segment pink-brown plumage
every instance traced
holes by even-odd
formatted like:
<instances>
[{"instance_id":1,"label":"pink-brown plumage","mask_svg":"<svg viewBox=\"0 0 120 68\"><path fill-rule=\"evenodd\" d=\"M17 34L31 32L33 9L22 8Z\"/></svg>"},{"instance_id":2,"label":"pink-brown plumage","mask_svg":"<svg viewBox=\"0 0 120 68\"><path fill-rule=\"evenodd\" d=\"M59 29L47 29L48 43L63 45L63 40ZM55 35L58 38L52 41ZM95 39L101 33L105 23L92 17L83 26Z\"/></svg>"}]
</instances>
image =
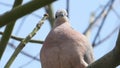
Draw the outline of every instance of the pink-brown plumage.
<instances>
[{"instance_id":1,"label":"pink-brown plumage","mask_svg":"<svg viewBox=\"0 0 120 68\"><path fill-rule=\"evenodd\" d=\"M91 44L90 44L85 36L71 28L69 21L66 15L67 15L65 10L59 10L58 12L57 10L56 16L58 13L58 16L55 21L54 27L53 28L50 32L45 40L45 41L41 50L40 55L41 62L42 68L86 68L87 65L93 62L94 58L93 57L93 53Z\"/></svg>"}]
</instances>

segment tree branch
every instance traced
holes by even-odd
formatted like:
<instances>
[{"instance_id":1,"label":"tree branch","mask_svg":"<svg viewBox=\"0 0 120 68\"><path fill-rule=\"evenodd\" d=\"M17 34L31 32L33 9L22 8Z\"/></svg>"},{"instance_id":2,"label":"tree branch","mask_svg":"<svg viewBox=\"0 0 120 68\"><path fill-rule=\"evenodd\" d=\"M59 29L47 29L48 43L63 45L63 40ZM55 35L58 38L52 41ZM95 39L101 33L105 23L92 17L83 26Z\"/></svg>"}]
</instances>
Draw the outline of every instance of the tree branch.
<instances>
[{"instance_id":1,"label":"tree branch","mask_svg":"<svg viewBox=\"0 0 120 68\"><path fill-rule=\"evenodd\" d=\"M38 40L34 40L32 39L28 42L33 43L43 44L44 41ZM18 37L11 35L11 38L17 41L21 41L25 38ZM3 33L4 32L0 32L1 36Z\"/></svg>"},{"instance_id":2,"label":"tree branch","mask_svg":"<svg viewBox=\"0 0 120 68\"><path fill-rule=\"evenodd\" d=\"M68 15L68 19L69 17L70 13L69 15L70 5L70 0L66 0L66 8Z\"/></svg>"},{"instance_id":3,"label":"tree branch","mask_svg":"<svg viewBox=\"0 0 120 68\"><path fill-rule=\"evenodd\" d=\"M50 23L51 29L53 27L54 21L54 17L52 4L48 4L50 5L45 6L45 10L47 14L48 12L49 18L48 19Z\"/></svg>"},{"instance_id":4,"label":"tree branch","mask_svg":"<svg viewBox=\"0 0 120 68\"><path fill-rule=\"evenodd\" d=\"M86 34L89 30L90 29L92 28L93 24L97 23L96 22L102 15L105 11L105 9L110 5L108 4L112 1L110 0L104 7L102 11L100 13L95 19L92 24L91 22L90 24L87 28L83 34L85 34L86 36Z\"/></svg>"},{"instance_id":5,"label":"tree branch","mask_svg":"<svg viewBox=\"0 0 120 68\"><path fill-rule=\"evenodd\" d=\"M26 38L21 41L21 42L15 50L13 54L10 58L6 65L5 64L5 68L9 68L10 66L13 62L22 49L23 49L28 42L36 33L40 28L46 19L47 19L48 15L46 13L43 18L41 20L36 26L33 30Z\"/></svg>"},{"instance_id":6,"label":"tree branch","mask_svg":"<svg viewBox=\"0 0 120 68\"><path fill-rule=\"evenodd\" d=\"M118 37L115 48L111 51L105 55L101 58L89 65L87 68L114 68L119 65L120 65L120 59L119 61L120 55L120 29L119 32Z\"/></svg>"},{"instance_id":7,"label":"tree branch","mask_svg":"<svg viewBox=\"0 0 120 68\"><path fill-rule=\"evenodd\" d=\"M53 2L53 1L57 1L55 0L44 0L46 1L42 0L32 0L34 1L30 1L30 2L25 4L21 6L19 6L8 12L7 12L1 16L0 17L0 27L1 27L11 22L12 21L13 21L21 17L34 11L44 6Z\"/></svg>"},{"instance_id":8,"label":"tree branch","mask_svg":"<svg viewBox=\"0 0 120 68\"><path fill-rule=\"evenodd\" d=\"M111 3L108 4L110 4L108 9L104 17L100 26L94 39L93 42L92 46L94 47L95 45L95 41L96 43L97 38L99 35L101 31L102 27L104 24L108 14L110 11L114 2L114 0L111 0Z\"/></svg>"},{"instance_id":9,"label":"tree branch","mask_svg":"<svg viewBox=\"0 0 120 68\"><path fill-rule=\"evenodd\" d=\"M110 35L113 35L120 27L120 25L118 26L107 36L95 44L95 46L99 45L104 42L112 36Z\"/></svg>"},{"instance_id":10,"label":"tree branch","mask_svg":"<svg viewBox=\"0 0 120 68\"><path fill-rule=\"evenodd\" d=\"M16 20L15 20L11 22L10 21L10 25L9 23L6 27L3 35L0 42L0 60L6 47L9 40L14 27ZM15 0L13 7L13 9L18 6L21 5L23 0Z\"/></svg>"}]
</instances>

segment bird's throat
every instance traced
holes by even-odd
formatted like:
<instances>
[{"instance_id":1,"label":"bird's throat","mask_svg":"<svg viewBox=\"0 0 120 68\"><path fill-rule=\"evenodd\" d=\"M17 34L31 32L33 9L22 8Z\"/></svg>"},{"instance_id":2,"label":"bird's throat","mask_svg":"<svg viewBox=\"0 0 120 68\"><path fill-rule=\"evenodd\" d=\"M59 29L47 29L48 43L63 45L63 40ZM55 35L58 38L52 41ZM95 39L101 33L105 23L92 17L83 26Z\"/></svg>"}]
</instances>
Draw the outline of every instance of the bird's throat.
<instances>
[{"instance_id":1,"label":"bird's throat","mask_svg":"<svg viewBox=\"0 0 120 68\"><path fill-rule=\"evenodd\" d=\"M65 23L68 24L69 24L68 18L66 17L59 17L61 18L57 18L54 23L54 27L56 27Z\"/></svg>"}]
</instances>

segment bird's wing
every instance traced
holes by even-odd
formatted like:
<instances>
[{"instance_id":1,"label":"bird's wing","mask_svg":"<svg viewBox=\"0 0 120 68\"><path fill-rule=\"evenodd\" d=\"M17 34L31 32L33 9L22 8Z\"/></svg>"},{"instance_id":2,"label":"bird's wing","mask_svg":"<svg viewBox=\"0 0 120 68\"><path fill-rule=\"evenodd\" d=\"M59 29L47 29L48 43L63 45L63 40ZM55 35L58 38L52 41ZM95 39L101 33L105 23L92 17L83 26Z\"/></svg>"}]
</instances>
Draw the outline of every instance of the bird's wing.
<instances>
[{"instance_id":1,"label":"bird's wing","mask_svg":"<svg viewBox=\"0 0 120 68\"><path fill-rule=\"evenodd\" d=\"M86 63L90 64L91 63L94 61L93 52L92 46L88 47L87 48L87 49L84 55L84 59Z\"/></svg>"}]
</instances>

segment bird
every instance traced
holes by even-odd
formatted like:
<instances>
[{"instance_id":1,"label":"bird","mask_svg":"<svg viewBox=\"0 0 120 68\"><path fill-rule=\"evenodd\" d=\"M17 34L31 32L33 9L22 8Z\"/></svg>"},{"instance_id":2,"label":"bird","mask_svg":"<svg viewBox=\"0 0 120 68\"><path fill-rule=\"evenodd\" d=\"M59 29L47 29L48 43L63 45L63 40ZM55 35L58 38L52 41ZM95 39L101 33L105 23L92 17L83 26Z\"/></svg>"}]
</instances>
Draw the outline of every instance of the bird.
<instances>
[{"instance_id":1,"label":"bird","mask_svg":"<svg viewBox=\"0 0 120 68\"><path fill-rule=\"evenodd\" d=\"M73 29L70 24L69 20L67 16L68 16L67 11L64 9L61 9L57 10L57 11L55 15L55 19L53 27L47 36L40 51L40 59L42 68L85 68L90 64L93 62L94 62L93 50L92 46L86 37L87 36L85 36L81 33Z\"/></svg>"}]
</instances>

